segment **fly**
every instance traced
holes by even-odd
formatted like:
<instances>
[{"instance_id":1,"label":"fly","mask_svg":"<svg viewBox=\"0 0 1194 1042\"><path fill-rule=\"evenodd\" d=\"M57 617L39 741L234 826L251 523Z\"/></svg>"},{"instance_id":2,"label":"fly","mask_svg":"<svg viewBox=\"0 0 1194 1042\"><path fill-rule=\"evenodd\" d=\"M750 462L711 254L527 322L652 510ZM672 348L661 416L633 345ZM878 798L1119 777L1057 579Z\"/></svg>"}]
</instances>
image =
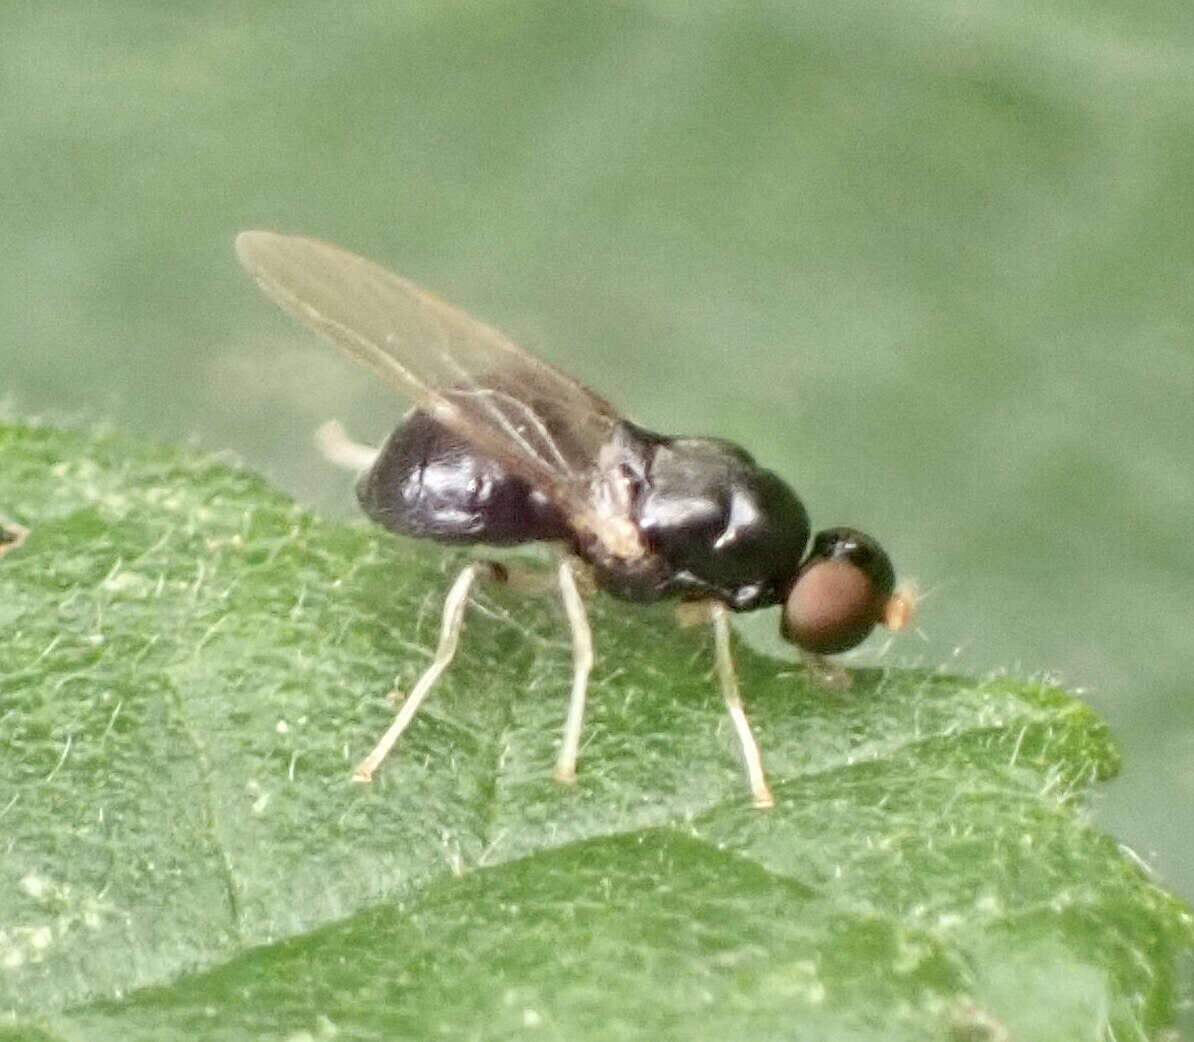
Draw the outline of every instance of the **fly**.
<instances>
[{"instance_id":1,"label":"fly","mask_svg":"<svg viewBox=\"0 0 1194 1042\"><path fill-rule=\"evenodd\" d=\"M571 629L574 657L572 687L555 778L574 780L593 646L576 570L584 566L598 587L628 602L650 602L669 597L697 603L712 624L719 684L742 750L755 807L775 804L741 700L730 652L728 613L781 605L781 634L813 660L857 646L877 624L900 630L913 613L911 595L896 591L892 563L876 541L853 528L829 528L811 538L805 506L789 486L734 443L722 439L662 436L626 420L610 403L490 327L368 260L321 241L250 230L236 239L238 257L269 298L416 405L375 455L340 446L344 461L365 464L356 487L365 514L391 531L450 544L511 545L544 540L564 548L556 578ZM368 782L456 652L471 583L480 575L504 575L503 567L477 562L467 565L448 591L437 652L376 747L354 771L355 779Z\"/></svg>"}]
</instances>

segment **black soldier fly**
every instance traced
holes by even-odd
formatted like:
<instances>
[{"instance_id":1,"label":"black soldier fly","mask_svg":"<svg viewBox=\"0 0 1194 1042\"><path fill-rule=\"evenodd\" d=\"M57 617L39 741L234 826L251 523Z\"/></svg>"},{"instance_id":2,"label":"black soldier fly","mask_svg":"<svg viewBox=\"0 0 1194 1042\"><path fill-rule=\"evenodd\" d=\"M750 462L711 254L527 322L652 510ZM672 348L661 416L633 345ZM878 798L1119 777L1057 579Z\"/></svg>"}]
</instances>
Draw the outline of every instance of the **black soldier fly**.
<instances>
[{"instance_id":1,"label":"black soldier fly","mask_svg":"<svg viewBox=\"0 0 1194 1042\"><path fill-rule=\"evenodd\" d=\"M851 528L832 528L814 535L808 554L809 524L803 504L789 486L732 442L711 438L661 436L624 419L608 402L490 327L370 261L327 243L261 231L248 231L235 241L239 260L275 302L415 404L378 452L365 455L356 493L367 516L395 532L445 543L507 545L546 540L565 548L556 577L571 627L574 657L572 690L555 777L573 781L594 650L575 570L586 568L599 588L627 601L648 602L670 597L702 603L713 626L718 680L742 750L756 807L773 806L757 745L743 710L730 653L728 613L781 605L781 634L813 659L853 648L879 623L899 630L914 608L910 594L896 592L892 564L875 540ZM455 654L470 586L479 574L500 574L501 567L476 561L464 568L446 596L438 651L377 746L355 770L355 779L368 781Z\"/></svg>"}]
</instances>

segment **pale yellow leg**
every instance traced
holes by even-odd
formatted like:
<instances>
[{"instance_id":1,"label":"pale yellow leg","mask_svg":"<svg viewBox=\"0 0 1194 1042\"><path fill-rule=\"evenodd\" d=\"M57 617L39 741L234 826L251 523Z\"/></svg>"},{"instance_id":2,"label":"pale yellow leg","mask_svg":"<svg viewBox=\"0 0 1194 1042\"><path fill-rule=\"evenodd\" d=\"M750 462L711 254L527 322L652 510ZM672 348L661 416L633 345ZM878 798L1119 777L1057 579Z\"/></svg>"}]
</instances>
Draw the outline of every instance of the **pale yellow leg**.
<instances>
[{"instance_id":1,"label":"pale yellow leg","mask_svg":"<svg viewBox=\"0 0 1194 1042\"><path fill-rule=\"evenodd\" d=\"M571 628L573 648L573 683L561 748L554 771L554 777L561 782L575 781L577 759L586 701L587 682L593 663L593 652L591 634L583 601L579 591L571 562L565 558L559 565L558 576L561 595Z\"/></svg>"},{"instance_id":2,"label":"pale yellow leg","mask_svg":"<svg viewBox=\"0 0 1194 1042\"><path fill-rule=\"evenodd\" d=\"M377 447L353 441L339 422L333 419L325 422L314 433L315 444L330 462L342 468L359 472L372 466L380 452Z\"/></svg>"},{"instance_id":3,"label":"pale yellow leg","mask_svg":"<svg viewBox=\"0 0 1194 1042\"><path fill-rule=\"evenodd\" d=\"M452 660L456 651L470 588L478 573L486 568L484 564L474 563L465 567L454 582L444 602L440 639L434 658L400 708L393 722L368 756L357 765L352 774L353 780L362 783L371 781L373 775L399 737L409 724L437 679Z\"/></svg>"},{"instance_id":4,"label":"pale yellow leg","mask_svg":"<svg viewBox=\"0 0 1194 1042\"><path fill-rule=\"evenodd\" d=\"M744 712L730 650L730 634L727 607L720 602L714 601L710 603L710 615L714 633L716 666L725 703L739 740L746 767L755 808L768 809L774 807L774 798L766 780L757 743Z\"/></svg>"}]
</instances>

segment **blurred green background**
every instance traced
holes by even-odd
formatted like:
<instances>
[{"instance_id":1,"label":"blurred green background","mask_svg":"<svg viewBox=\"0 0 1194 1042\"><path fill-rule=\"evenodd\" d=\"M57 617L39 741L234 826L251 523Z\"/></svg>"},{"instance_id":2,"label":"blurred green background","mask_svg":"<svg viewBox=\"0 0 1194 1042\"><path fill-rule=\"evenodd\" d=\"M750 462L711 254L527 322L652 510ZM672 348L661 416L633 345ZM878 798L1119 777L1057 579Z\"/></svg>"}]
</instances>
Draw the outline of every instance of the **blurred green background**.
<instances>
[{"instance_id":1,"label":"blurred green background","mask_svg":"<svg viewBox=\"0 0 1194 1042\"><path fill-rule=\"evenodd\" d=\"M1194 898L1194 530L1194 8L1186 2L745 3L307 3L9 4L0 17L1 396L9 414L110 422L153 437L233 452L304 501L338 514L354 510L350 478L320 460L309 432L332 415L366 439L379 439L405 407L273 311L234 264L233 232L255 225L322 236L382 261L497 324L592 384L656 430L728 435L793 481L817 525L852 522L875 533L928 595L915 634L866 646L859 660L1060 677L1110 719L1126 753L1123 776L1100 792L1096 816L1186 898ZM774 645L771 616L745 623L757 641Z\"/></svg>"}]
</instances>

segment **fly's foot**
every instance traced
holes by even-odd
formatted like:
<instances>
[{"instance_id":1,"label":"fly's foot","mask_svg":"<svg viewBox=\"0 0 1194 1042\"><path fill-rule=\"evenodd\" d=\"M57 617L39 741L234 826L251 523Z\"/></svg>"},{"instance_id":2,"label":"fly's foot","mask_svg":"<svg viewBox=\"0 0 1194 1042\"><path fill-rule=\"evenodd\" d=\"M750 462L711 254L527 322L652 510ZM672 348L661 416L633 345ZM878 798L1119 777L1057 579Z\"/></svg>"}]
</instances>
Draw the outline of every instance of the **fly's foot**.
<instances>
[{"instance_id":1,"label":"fly's foot","mask_svg":"<svg viewBox=\"0 0 1194 1042\"><path fill-rule=\"evenodd\" d=\"M811 678L816 685L830 691L839 692L844 692L850 689L852 683L850 673L844 668L827 660L822 656L807 652L802 652L801 656Z\"/></svg>"},{"instance_id":2,"label":"fly's foot","mask_svg":"<svg viewBox=\"0 0 1194 1042\"><path fill-rule=\"evenodd\" d=\"M752 804L755 809L766 810L773 809L775 805L774 797L769 787L764 784L762 791L756 790L753 794L753 799Z\"/></svg>"}]
</instances>

